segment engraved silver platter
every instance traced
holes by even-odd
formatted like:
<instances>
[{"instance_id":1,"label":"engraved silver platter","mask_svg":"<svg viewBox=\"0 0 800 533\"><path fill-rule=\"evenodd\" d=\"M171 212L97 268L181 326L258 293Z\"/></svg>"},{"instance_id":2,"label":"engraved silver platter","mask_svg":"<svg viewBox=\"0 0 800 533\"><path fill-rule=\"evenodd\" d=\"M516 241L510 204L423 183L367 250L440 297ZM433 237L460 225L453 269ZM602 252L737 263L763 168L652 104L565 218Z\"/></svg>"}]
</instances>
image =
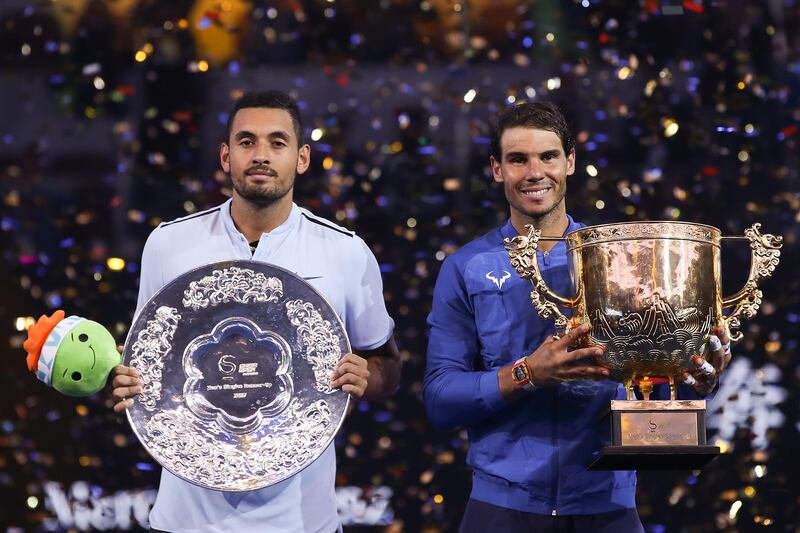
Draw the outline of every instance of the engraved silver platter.
<instances>
[{"instance_id":1,"label":"engraved silver platter","mask_svg":"<svg viewBox=\"0 0 800 533\"><path fill-rule=\"evenodd\" d=\"M350 351L349 340L338 316L322 295L297 275L270 264L252 261L227 261L207 265L188 272L172 281L151 298L136 318L125 345L124 364L139 370L145 385L126 414L135 433L151 456L176 476L205 488L228 491L248 491L267 487L291 477L317 459L333 439L345 415L349 395L328 385L330 376L338 360Z\"/></svg>"}]
</instances>

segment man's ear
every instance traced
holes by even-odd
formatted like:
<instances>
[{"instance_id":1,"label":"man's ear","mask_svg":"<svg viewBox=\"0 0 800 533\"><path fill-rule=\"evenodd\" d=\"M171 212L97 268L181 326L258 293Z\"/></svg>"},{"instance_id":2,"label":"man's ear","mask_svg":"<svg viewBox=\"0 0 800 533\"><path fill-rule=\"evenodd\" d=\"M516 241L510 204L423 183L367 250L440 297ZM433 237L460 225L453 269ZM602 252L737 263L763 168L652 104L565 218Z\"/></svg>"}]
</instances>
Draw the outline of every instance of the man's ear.
<instances>
[{"instance_id":1,"label":"man's ear","mask_svg":"<svg viewBox=\"0 0 800 533\"><path fill-rule=\"evenodd\" d=\"M298 174L302 174L306 172L310 165L310 145L305 144L299 148L298 154L298 158L296 172Z\"/></svg>"},{"instance_id":2,"label":"man's ear","mask_svg":"<svg viewBox=\"0 0 800 533\"><path fill-rule=\"evenodd\" d=\"M230 173L230 159L229 161L230 154L230 150L228 144L223 142L220 146L219 157L220 155L220 163L222 170L226 173Z\"/></svg>"},{"instance_id":3,"label":"man's ear","mask_svg":"<svg viewBox=\"0 0 800 533\"><path fill-rule=\"evenodd\" d=\"M566 175L571 175L574 173L575 169L576 153L574 147L570 152L567 158L567 165L568 163Z\"/></svg>"},{"instance_id":4,"label":"man's ear","mask_svg":"<svg viewBox=\"0 0 800 533\"><path fill-rule=\"evenodd\" d=\"M501 171L501 167L500 163L496 160L494 156L490 156L490 164L493 176L494 182L502 183L503 179Z\"/></svg>"}]
</instances>

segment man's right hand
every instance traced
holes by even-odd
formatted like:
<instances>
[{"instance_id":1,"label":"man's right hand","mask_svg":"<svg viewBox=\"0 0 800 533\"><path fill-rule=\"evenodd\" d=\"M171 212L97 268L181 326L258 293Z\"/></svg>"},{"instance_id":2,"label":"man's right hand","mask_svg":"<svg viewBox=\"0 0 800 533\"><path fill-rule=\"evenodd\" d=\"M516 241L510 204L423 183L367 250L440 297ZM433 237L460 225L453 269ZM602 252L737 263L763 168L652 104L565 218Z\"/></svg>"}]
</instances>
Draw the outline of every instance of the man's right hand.
<instances>
[{"instance_id":1,"label":"man's right hand","mask_svg":"<svg viewBox=\"0 0 800 533\"><path fill-rule=\"evenodd\" d=\"M112 397L115 403L113 408L115 412L119 413L133 406L133 396L142 392L142 387L144 383L135 369L121 365L118 365L113 368L111 373Z\"/></svg>"},{"instance_id":2,"label":"man's right hand","mask_svg":"<svg viewBox=\"0 0 800 533\"><path fill-rule=\"evenodd\" d=\"M530 371L532 378L531 382L536 386L554 385L564 381L587 380L603 380L609 378L609 369L597 363L596 359L604 354L603 348L599 347L583 348L568 352L569 345L592 330L589 324L582 324L557 340L552 337L548 338L534 353L526 357L526 363ZM581 359L595 360L595 364L591 364Z\"/></svg>"},{"instance_id":3,"label":"man's right hand","mask_svg":"<svg viewBox=\"0 0 800 533\"><path fill-rule=\"evenodd\" d=\"M542 343L533 354L526 356L525 361L531 375L531 382L535 387L554 385L564 381L585 380L603 380L609 377L609 369L599 364L595 358L602 356L604 352L600 347L583 348L568 352L569 345L591 330L591 326L585 324L571 330L568 334L557 340L551 337ZM514 365L508 365L500 369L498 376L498 383L501 395L509 402L524 396L528 393L524 388L513 381L511 370ZM594 360L595 364L585 362Z\"/></svg>"}]
</instances>

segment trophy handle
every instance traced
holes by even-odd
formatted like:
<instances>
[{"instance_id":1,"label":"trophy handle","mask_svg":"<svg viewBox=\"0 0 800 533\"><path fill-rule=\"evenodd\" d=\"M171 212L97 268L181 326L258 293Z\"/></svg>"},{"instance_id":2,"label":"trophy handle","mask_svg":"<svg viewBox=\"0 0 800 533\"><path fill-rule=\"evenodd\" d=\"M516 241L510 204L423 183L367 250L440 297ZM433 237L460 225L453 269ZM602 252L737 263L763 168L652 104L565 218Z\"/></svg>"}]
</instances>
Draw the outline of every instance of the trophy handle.
<instances>
[{"instance_id":1,"label":"trophy handle","mask_svg":"<svg viewBox=\"0 0 800 533\"><path fill-rule=\"evenodd\" d=\"M541 274L537 258L538 243L539 239L556 240L564 240L560 238L542 238L540 230L536 229L531 225L525 225L528 232L527 236L520 235L510 239L506 238L504 242L505 247L509 254L511 264L522 278L528 279L532 282L534 289L531 293L531 300L538 314L543 318L555 317L555 326L559 330L558 334L563 335L575 326L569 318L560 311L559 305L568 308L575 308L580 301L582 296L580 287L577 295L572 298L567 298L557 294L548 287Z\"/></svg>"},{"instance_id":2,"label":"trophy handle","mask_svg":"<svg viewBox=\"0 0 800 533\"><path fill-rule=\"evenodd\" d=\"M723 310L736 306L729 315L723 318L730 331L732 340L737 341L741 339L743 335L739 330L740 324L740 316L743 315L747 318L752 318L760 307L762 295L762 291L758 289L758 283L762 280L771 276L778 264L782 245L782 237L769 234L761 234L759 230L761 226L760 222L745 230L745 237L721 237L725 239L746 239L750 242L751 252L751 265L748 279L743 288L731 297L723 298L722 305Z\"/></svg>"}]
</instances>

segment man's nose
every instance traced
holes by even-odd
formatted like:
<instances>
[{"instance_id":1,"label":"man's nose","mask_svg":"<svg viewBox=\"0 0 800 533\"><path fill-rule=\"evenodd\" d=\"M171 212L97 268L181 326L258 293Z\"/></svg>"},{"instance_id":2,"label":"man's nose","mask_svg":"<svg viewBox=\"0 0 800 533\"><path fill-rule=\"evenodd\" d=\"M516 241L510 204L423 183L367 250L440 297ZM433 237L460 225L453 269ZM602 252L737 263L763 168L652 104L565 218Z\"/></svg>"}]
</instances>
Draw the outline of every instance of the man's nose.
<instances>
[{"instance_id":1,"label":"man's nose","mask_svg":"<svg viewBox=\"0 0 800 533\"><path fill-rule=\"evenodd\" d=\"M537 179L535 180L543 179L545 176L544 167L541 161L535 159L531 159L528 164L527 174L529 179Z\"/></svg>"},{"instance_id":2,"label":"man's nose","mask_svg":"<svg viewBox=\"0 0 800 533\"><path fill-rule=\"evenodd\" d=\"M270 161L270 156L267 147L263 145L259 145L253 152L253 156L252 163L260 165L268 165Z\"/></svg>"}]
</instances>

